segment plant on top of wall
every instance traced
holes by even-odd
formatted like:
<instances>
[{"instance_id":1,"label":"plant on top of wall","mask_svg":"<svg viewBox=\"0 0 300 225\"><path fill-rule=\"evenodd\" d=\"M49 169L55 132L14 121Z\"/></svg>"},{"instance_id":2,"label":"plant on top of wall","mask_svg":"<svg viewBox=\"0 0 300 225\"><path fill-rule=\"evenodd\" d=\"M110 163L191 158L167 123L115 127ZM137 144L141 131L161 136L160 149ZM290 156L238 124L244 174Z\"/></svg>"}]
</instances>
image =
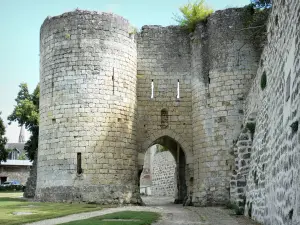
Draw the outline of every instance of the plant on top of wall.
<instances>
[{"instance_id":1,"label":"plant on top of wall","mask_svg":"<svg viewBox=\"0 0 300 225\"><path fill-rule=\"evenodd\" d=\"M213 9L212 9L204 4L204 0L197 0L194 2L190 2L180 7L179 9L182 15L182 16L175 14L174 20L181 26L187 29L191 32L195 30L197 23L204 21L206 21L208 16L209 16L213 13Z\"/></svg>"},{"instance_id":2,"label":"plant on top of wall","mask_svg":"<svg viewBox=\"0 0 300 225\"><path fill-rule=\"evenodd\" d=\"M264 71L261 77L261 81L260 85L262 90L264 90L266 87L267 83L267 79L266 72Z\"/></svg>"},{"instance_id":3,"label":"plant on top of wall","mask_svg":"<svg viewBox=\"0 0 300 225\"><path fill-rule=\"evenodd\" d=\"M128 29L128 31L129 35L133 35L137 33L138 31L139 30L135 27L130 25Z\"/></svg>"}]
</instances>

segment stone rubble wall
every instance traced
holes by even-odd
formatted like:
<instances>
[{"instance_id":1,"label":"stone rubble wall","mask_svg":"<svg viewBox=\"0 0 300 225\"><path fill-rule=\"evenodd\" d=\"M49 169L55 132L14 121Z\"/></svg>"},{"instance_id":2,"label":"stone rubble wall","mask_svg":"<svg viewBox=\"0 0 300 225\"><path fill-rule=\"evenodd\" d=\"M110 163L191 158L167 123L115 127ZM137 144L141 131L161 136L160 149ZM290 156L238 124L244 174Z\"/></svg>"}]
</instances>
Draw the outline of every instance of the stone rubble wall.
<instances>
[{"instance_id":1,"label":"stone rubble wall","mask_svg":"<svg viewBox=\"0 0 300 225\"><path fill-rule=\"evenodd\" d=\"M256 127L254 135L249 173L247 178L246 205L245 214L250 216L266 225L277 225L300 224L300 166L299 162L300 156L300 133L298 129L297 122L299 123L300 115L300 38L299 22L300 20L300 2L296 0L282 1L284 0L274 0L271 14L269 18L268 28L268 41L263 52L257 73L246 101L245 110L246 115L244 120L246 121L248 116L253 113L257 113L256 123ZM267 81L265 89L261 89L261 76L266 73Z\"/></svg>"},{"instance_id":2,"label":"stone rubble wall","mask_svg":"<svg viewBox=\"0 0 300 225\"><path fill-rule=\"evenodd\" d=\"M232 154L235 156L235 166L231 177L230 186L230 202L239 208L240 212L244 211L246 200L246 181L249 173L250 167L250 158L252 149L252 145L253 135L254 135L253 130L255 127L255 121L256 115L251 115L253 116L249 117L247 122L243 125L243 129L237 140L236 144L234 145Z\"/></svg>"},{"instance_id":3,"label":"stone rubble wall","mask_svg":"<svg viewBox=\"0 0 300 225\"><path fill-rule=\"evenodd\" d=\"M162 152L158 151L158 146L154 145L148 149L145 155L143 170L140 180L141 192L147 194L154 196L168 196L175 197L175 189L177 189L177 178L175 173L176 167L176 163L173 155L168 151L164 151Z\"/></svg>"},{"instance_id":4,"label":"stone rubble wall","mask_svg":"<svg viewBox=\"0 0 300 225\"><path fill-rule=\"evenodd\" d=\"M169 196L174 197L175 193L175 189L177 188L176 183L176 172L175 174L176 167L176 163L172 154L168 151L163 151L165 152L158 152L154 155L153 164L153 176L152 181L151 192L153 196Z\"/></svg>"},{"instance_id":5,"label":"stone rubble wall","mask_svg":"<svg viewBox=\"0 0 300 225\"><path fill-rule=\"evenodd\" d=\"M135 38L130 32L130 25L128 21L114 14L77 10L62 15L46 19L41 27L40 44L40 85L41 89L40 98L40 129L38 158L36 199L44 201L74 201L93 202L105 204L119 204L140 203L138 184L136 133L136 123L135 119L136 107L136 85L137 55ZM77 168L77 153L81 153L82 174Z\"/></svg>"}]
</instances>

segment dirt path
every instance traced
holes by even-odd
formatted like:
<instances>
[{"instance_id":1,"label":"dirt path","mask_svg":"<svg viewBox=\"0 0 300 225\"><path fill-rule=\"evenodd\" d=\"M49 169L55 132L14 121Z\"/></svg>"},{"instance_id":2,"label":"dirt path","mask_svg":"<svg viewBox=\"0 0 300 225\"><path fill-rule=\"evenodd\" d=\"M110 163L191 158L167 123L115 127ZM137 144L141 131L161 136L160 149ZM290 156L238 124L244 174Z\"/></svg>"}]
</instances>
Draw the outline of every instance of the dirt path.
<instances>
[{"instance_id":1,"label":"dirt path","mask_svg":"<svg viewBox=\"0 0 300 225\"><path fill-rule=\"evenodd\" d=\"M71 221L85 219L92 217L100 216L106 214L128 210L135 211L149 211L158 212L162 214L162 219L152 225L255 225L256 223L243 217L238 217L230 216L229 211L221 208L215 207L208 207L204 208L196 207L184 207L181 205L176 205L172 203L172 199L163 197L156 198L150 197L152 198L147 197L143 199L147 206L129 206L116 208L104 209L100 211L76 214L58 218L45 220L26 224L27 225L51 225L69 222Z\"/></svg>"}]
</instances>

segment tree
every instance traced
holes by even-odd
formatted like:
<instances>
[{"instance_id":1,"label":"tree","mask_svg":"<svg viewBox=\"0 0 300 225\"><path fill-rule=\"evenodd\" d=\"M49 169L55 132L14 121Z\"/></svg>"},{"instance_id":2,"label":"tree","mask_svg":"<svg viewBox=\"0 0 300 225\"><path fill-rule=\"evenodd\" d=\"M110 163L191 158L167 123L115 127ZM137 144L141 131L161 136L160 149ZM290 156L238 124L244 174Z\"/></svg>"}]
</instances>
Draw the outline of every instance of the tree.
<instances>
[{"instance_id":1,"label":"tree","mask_svg":"<svg viewBox=\"0 0 300 225\"><path fill-rule=\"evenodd\" d=\"M208 18L207 17L213 13L213 9L210 8L204 4L204 0L198 0L196 1L190 4L190 2L183 6L179 8L179 9L182 14L182 16L177 15L176 14L174 18L176 22L178 22L180 26L182 26L186 28L192 33L195 29L198 22L204 21Z\"/></svg>"},{"instance_id":2,"label":"tree","mask_svg":"<svg viewBox=\"0 0 300 225\"><path fill-rule=\"evenodd\" d=\"M251 4L256 8L260 9L271 8L272 4L272 0L251 0Z\"/></svg>"},{"instance_id":3,"label":"tree","mask_svg":"<svg viewBox=\"0 0 300 225\"><path fill-rule=\"evenodd\" d=\"M4 138L5 132L5 128L4 123L1 117L0 118L0 165L2 160L3 161L6 162L6 160L8 156L8 152L5 148L5 146L7 142L7 138L5 136ZM1 111L0 114L1 116Z\"/></svg>"},{"instance_id":4,"label":"tree","mask_svg":"<svg viewBox=\"0 0 300 225\"><path fill-rule=\"evenodd\" d=\"M32 94L29 93L27 84L22 82L19 86L20 90L15 100L17 104L14 109L12 113L7 117L10 122L17 122L21 126L25 125L25 128L31 132L31 135L29 139L26 143L24 148L29 159L33 161L36 150L37 152L38 145L39 123L39 94L40 96L39 84L35 89Z\"/></svg>"}]
</instances>

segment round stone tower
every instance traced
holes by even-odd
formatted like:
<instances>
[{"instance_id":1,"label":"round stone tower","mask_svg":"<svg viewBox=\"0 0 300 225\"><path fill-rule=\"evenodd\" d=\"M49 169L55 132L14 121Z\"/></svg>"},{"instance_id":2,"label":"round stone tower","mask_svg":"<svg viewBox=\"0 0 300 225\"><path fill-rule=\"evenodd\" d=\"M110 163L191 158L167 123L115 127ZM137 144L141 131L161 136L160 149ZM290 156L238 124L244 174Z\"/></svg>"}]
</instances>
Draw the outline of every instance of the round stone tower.
<instances>
[{"instance_id":1,"label":"round stone tower","mask_svg":"<svg viewBox=\"0 0 300 225\"><path fill-rule=\"evenodd\" d=\"M136 44L133 36L130 32L130 26L128 21L119 16L112 14L77 10L54 17L47 18L41 28L40 43L40 122L36 198L42 201L73 201L94 202L104 204L120 203L124 204L140 202L138 186L135 118L136 96L136 79L137 59Z\"/></svg>"}]
</instances>

